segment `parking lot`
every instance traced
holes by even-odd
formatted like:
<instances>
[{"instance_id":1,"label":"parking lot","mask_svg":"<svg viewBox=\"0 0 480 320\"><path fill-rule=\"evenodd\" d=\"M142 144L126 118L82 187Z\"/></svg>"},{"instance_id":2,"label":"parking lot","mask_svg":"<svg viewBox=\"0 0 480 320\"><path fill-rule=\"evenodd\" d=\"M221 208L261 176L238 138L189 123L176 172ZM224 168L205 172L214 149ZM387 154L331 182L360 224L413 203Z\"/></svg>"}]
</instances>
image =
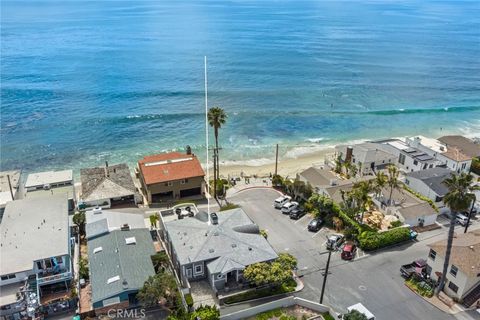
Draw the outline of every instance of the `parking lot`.
<instances>
[{"instance_id":1,"label":"parking lot","mask_svg":"<svg viewBox=\"0 0 480 320\"><path fill-rule=\"evenodd\" d=\"M420 257L424 257L428 251L427 243L439 239L442 235L429 237L428 242L409 242L391 249L367 255L359 250L356 258L352 261L345 261L341 259L339 251L333 253L325 293L324 302L338 312L346 312L346 307L362 301L375 315L378 319L399 318L406 320L427 319L471 319L466 313L460 313L455 316L444 313L419 297L405 286L399 272L400 266ZM229 201L240 205L253 221L268 232L268 240L277 252L289 252L298 259L298 273L305 285L304 289L295 295L314 301L319 300L323 278L323 273L327 259L325 244L326 236L332 232L324 228L315 234L305 229L311 217L305 216L298 220L291 220L288 215L284 215L277 209L273 209L273 202L279 195L274 189L251 189L240 192L229 198Z\"/></svg>"}]
</instances>

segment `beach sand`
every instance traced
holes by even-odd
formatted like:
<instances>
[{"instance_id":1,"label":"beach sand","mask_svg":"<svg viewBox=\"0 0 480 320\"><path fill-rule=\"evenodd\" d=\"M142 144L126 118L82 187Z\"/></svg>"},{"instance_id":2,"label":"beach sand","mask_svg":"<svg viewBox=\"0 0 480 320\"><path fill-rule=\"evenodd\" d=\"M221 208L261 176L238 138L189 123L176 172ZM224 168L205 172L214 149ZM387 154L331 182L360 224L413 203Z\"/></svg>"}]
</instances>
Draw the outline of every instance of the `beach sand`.
<instances>
[{"instance_id":1,"label":"beach sand","mask_svg":"<svg viewBox=\"0 0 480 320\"><path fill-rule=\"evenodd\" d=\"M278 165L278 174L279 174L285 177L295 178L296 174L312 166L319 166L324 165L325 155L334 153L334 148L329 148L293 158L280 158ZM255 166L242 164L236 165L220 165L220 175L225 178L234 176L238 177L242 175L247 176L256 175L260 177L267 177L275 172L275 164L273 161L272 163ZM210 169L210 175L213 175L212 171Z\"/></svg>"}]
</instances>

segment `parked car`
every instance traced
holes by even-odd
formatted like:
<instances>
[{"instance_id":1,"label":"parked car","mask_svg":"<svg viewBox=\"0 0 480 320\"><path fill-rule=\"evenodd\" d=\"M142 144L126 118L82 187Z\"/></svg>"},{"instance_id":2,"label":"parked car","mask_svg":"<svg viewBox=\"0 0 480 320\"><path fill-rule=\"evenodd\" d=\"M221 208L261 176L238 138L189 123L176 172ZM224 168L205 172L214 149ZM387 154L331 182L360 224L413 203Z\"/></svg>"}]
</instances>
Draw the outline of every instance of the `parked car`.
<instances>
[{"instance_id":1,"label":"parked car","mask_svg":"<svg viewBox=\"0 0 480 320\"><path fill-rule=\"evenodd\" d=\"M291 201L291 197L285 195L278 198L274 201L274 208L281 209L284 204Z\"/></svg>"},{"instance_id":2,"label":"parked car","mask_svg":"<svg viewBox=\"0 0 480 320\"><path fill-rule=\"evenodd\" d=\"M326 244L327 249L330 250L337 250L341 245L344 241L344 236L340 234L333 234L329 236L328 236Z\"/></svg>"},{"instance_id":3,"label":"parked car","mask_svg":"<svg viewBox=\"0 0 480 320\"><path fill-rule=\"evenodd\" d=\"M456 222L462 225L462 226L466 226L466 225L468 221L468 217L462 214L457 214L456 217Z\"/></svg>"},{"instance_id":4,"label":"parked car","mask_svg":"<svg viewBox=\"0 0 480 320\"><path fill-rule=\"evenodd\" d=\"M426 273L426 269L427 263L425 259L418 259L409 264L403 265L401 266L400 271L401 275L406 279L410 278L413 274L416 274L420 276L425 277Z\"/></svg>"},{"instance_id":5,"label":"parked car","mask_svg":"<svg viewBox=\"0 0 480 320\"><path fill-rule=\"evenodd\" d=\"M344 260L353 260L355 257L357 249L356 245L352 242L346 242L342 250L341 257Z\"/></svg>"},{"instance_id":6,"label":"parked car","mask_svg":"<svg viewBox=\"0 0 480 320\"><path fill-rule=\"evenodd\" d=\"M304 216L306 213L305 209L300 207L298 207L294 209L290 212L290 219L294 219L297 220Z\"/></svg>"},{"instance_id":7,"label":"parked car","mask_svg":"<svg viewBox=\"0 0 480 320\"><path fill-rule=\"evenodd\" d=\"M294 202L288 202L286 203L282 206L281 211L284 214L288 214L296 208L297 208L299 204L297 202L293 201Z\"/></svg>"},{"instance_id":8,"label":"parked car","mask_svg":"<svg viewBox=\"0 0 480 320\"><path fill-rule=\"evenodd\" d=\"M323 223L323 220L320 218L315 218L309 222L308 227L307 227L309 231L316 232L320 230Z\"/></svg>"}]
</instances>

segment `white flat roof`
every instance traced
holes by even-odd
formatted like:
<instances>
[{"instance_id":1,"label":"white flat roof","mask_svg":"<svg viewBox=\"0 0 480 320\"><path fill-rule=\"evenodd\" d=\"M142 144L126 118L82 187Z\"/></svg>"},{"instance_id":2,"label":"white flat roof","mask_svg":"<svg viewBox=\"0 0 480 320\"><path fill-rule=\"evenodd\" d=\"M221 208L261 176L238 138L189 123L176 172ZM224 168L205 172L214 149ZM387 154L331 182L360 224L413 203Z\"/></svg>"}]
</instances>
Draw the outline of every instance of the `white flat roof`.
<instances>
[{"instance_id":1,"label":"white flat roof","mask_svg":"<svg viewBox=\"0 0 480 320\"><path fill-rule=\"evenodd\" d=\"M28 270L32 270L34 261L41 259L65 255L69 253L69 221L67 196L63 194L42 198L16 200L7 203L0 227L0 242L1 246L0 259L0 275L9 274Z\"/></svg>"},{"instance_id":2,"label":"white flat roof","mask_svg":"<svg viewBox=\"0 0 480 320\"><path fill-rule=\"evenodd\" d=\"M3 306L11 304L16 302L17 300L16 294L21 290L19 289L23 286L23 282L17 282L10 284L1 286L0 289L0 305Z\"/></svg>"},{"instance_id":3,"label":"white flat roof","mask_svg":"<svg viewBox=\"0 0 480 320\"><path fill-rule=\"evenodd\" d=\"M390 141L386 143L392 146L397 149L402 150L408 149L410 147L407 144L402 141L398 140L394 140L396 141Z\"/></svg>"},{"instance_id":4,"label":"white flat roof","mask_svg":"<svg viewBox=\"0 0 480 320\"><path fill-rule=\"evenodd\" d=\"M52 184L56 183L72 181L73 179L73 170L64 170L62 171L49 171L29 174L26 181L25 186L26 188L38 186L42 186L46 184Z\"/></svg>"},{"instance_id":5,"label":"white flat roof","mask_svg":"<svg viewBox=\"0 0 480 320\"><path fill-rule=\"evenodd\" d=\"M420 140L421 144L435 151L436 152L444 152L447 150L446 149L445 145L436 139L430 138L420 135L419 136L415 136L421 139ZM415 138L415 137L412 137L412 141Z\"/></svg>"}]
</instances>

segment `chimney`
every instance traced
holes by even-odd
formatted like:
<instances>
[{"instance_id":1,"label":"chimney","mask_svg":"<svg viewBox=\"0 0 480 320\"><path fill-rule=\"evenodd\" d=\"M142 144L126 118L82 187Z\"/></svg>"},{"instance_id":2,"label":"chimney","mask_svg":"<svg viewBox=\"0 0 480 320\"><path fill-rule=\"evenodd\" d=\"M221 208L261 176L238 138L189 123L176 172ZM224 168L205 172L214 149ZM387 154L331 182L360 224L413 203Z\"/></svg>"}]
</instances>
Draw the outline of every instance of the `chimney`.
<instances>
[{"instance_id":1,"label":"chimney","mask_svg":"<svg viewBox=\"0 0 480 320\"><path fill-rule=\"evenodd\" d=\"M188 145L186 147L186 153L187 155L191 155L192 153L191 147Z\"/></svg>"},{"instance_id":2,"label":"chimney","mask_svg":"<svg viewBox=\"0 0 480 320\"><path fill-rule=\"evenodd\" d=\"M108 165L108 161L105 161L105 176L108 177L109 177Z\"/></svg>"},{"instance_id":3,"label":"chimney","mask_svg":"<svg viewBox=\"0 0 480 320\"><path fill-rule=\"evenodd\" d=\"M352 160L353 151L353 147L352 146L348 146L346 150L345 162L351 162Z\"/></svg>"},{"instance_id":4,"label":"chimney","mask_svg":"<svg viewBox=\"0 0 480 320\"><path fill-rule=\"evenodd\" d=\"M130 229L129 224L127 223L125 224L123 224L121 228L121 231L129 231Z\"/></svg>"}]
</instances>

